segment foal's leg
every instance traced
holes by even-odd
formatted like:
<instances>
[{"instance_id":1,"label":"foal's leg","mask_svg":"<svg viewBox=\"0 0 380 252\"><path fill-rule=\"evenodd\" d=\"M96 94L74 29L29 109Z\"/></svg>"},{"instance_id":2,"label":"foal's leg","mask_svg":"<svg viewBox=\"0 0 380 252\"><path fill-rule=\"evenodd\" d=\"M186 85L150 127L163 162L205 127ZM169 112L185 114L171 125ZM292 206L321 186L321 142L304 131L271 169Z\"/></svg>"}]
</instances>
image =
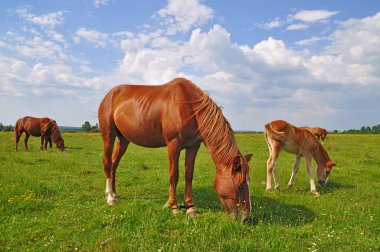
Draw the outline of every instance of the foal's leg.
<instances>
[{"instance_id":1,"label":"foal's leg","mask_svg":"<svg viewBox=\"0 0 380 252\"><path fill-rule=\"evenodd\" d=\"M309 174L310 181L310 185L311 191L315 196L319 196L320 195L317 190L316 187L314 179L314 177L312 165L312 156L310 155L304 155L305 160L308 174Z\"/></svg>"},{"instance_id":2,"label":"foal's leg","mask_svg":"<svg viewBox=\"0 0 380 252\"><path fill-rule=\"evenodd\" d=\"M130 142L123 137L122 136L118 136L116 143L116 145L112 154L112 164L110 176L112 188L112 195L116 200L117 196L115 186L116 172L119 162L121 158L124 154Z\"/></svg>"},{"instance_id":3,"label":"foal's leg","mask_svg":"<svg viewBox=\"0 0 380 252\"><path fill-rule=\"evenodd\" d=\"M165 206L173 210L174 213L180 212L179 211L177 204L176 193L176 188L178 181L179 177L179 173L178 164L180 152L179 140L177 139L171 139L167 144L168 148L169 166L169 182L170 186L169 193L169 198Z\"/></svg>"},{"instance_id":4,"label":"foal's leg","mask_svg":"<svg viewBox=\"0 0 380 252\"><path fill-rule=\"evenodd\" d=\"M49 136L48 140L50 148L52 148L52 141L50 137Z\"/></svg>"},{"instance_id":5,"label":"foal's leg","mask_svg":"<svg viewBox=\"0 0 380 252\"><path fill-rule=\"evenodd\" d=\"M196 210L194 206L192 194L192 184L194 168L195 160L197 153L199 149L200 145L197 145L186 149L185 164L185 194L184 201L186 209L186 213L191 216L195 216L197 214Z\"/></svg>"},{"instance_id":6,"label":"foal's leg","mask_svg":"<svg viewBox=\"0 0 380 252\"><path fill-rule=\"evenodd\" d=\"M26 135L24 140L25 150L28 151L29 151L28 146L28 139L30 135L29 134L25 132Z\"/></svg>"},{"instance_id":7,"label":"foal's leg","mask_svg":"<svg viewBox=\"0 0 380 252\"><path fill-rule=\"evenodd\" d=\"M294 165L294 166L291 177L288 183L289 188L290 187L294 184L294 180L297 173L298 173L300 161L301 160L301 156L297 155L296 158Z\"/></svg>"},{"instance_id":8,"label":"foal's leg","mask_svg":"<svg viewBox=\"0 0 380 252\"><path fill-rule=\"evenodd\" d=\"M271 146L268 142L268 144L270 151L270 155L267 161L267 182L266 189L267 191L271 191L272 189L272 182L271 184L272 177L272 173L273 173L273 177L275 182L275 186L277 190L279 188L279 184L277 178L275 168L276 170L276 161L278 158L281 148L279 144L278 144L274 141L272 141Z\"/></svg>"}]
</instances>

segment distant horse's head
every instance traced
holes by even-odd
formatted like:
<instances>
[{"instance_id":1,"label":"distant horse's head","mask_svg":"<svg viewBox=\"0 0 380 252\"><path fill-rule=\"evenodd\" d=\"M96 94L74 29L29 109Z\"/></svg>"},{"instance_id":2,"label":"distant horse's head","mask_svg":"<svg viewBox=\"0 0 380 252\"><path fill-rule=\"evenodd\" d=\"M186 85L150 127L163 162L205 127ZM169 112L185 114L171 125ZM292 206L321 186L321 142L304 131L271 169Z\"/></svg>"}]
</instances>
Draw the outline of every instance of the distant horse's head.
<instances>
[{"instance_id":1,"label":"distant horse's head","mask_svg":"<svg viewBox=\"0 0 380 252\"><path fill-rule=\"evenodd\" d=\"M232 167L225 167L218 169L218 173L214 183L215 189L224 208L229 213L232 218L245 220L249 217L251 210L251 205L249 187L249 169L248 162L251 158L253 154L249 154L244 157L240 155L236 156L233 161Z\"/></svg>"},{"instance_id":2,"label":"distant horse's head","mask_svg":"<svg viewBox=\"0 0 380 252\"><path fill-rule=\"evenodd\" d=\"M326 129L321 129L321 140L324 141L325 137L326 139L327 133L328 133Z\"/></svg>"},{"instance_id":3,"label":"distant horse's head","mask_svg":"<svg viewBox=\"0 0 380 252\"><path fill-rule=\"evenodd\" d=\"M64 151L65 150L64 141L62 137L59 137L56 142L56 144L57 148L61 151Z\"/></svg>"},{"instance_id":4,"label":"distant horse's head","mask_svg":"<svg viewBox=\"0 0 380 252\"><path fill-rule=\"evenodd\" d=\"M317 171L318 183L323 187L326 185L327 181L333 167L334 165L335 167L336 163L330 160L328 161L322 165L318 165Z\"/></svg>"}]
</instances>

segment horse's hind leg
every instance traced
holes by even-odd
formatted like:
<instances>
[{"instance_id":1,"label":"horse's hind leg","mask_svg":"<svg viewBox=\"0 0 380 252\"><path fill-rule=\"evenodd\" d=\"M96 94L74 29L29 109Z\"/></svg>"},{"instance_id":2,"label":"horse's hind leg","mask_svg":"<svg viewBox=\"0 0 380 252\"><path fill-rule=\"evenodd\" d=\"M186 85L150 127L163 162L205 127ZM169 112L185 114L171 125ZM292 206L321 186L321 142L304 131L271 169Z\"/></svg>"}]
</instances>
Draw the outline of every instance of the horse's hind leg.
<instances>
[{"instance_id":1,"label":"horse's hind leg","mask_svg":"<svg viewBox=\"0 0 380 252\"><path fill-rule=\"evenodd\" d=\"M43 151L44 150L44 146L45 138L43 133L41 133L41 141L40 150Z\"/></svg>"},{"instance_id":2,"label":"horse's hind leg","mask_svg":"<svg viewBox=\"0 0 380 252\"><path fill-rule=\"evenodd\" d=\"M269 152L270 150L270 155L267 161L267 180L266 189L267 191L271 191L272 189L272 174L274 179L276 189L279 189L279 183L277 178L276 169L276 161L278 158L281 148L275 141L271 141L273 142L271 143L268 142Z\"/></svg>"},{"instance_id":3,"label":"horse's hind leg","mask_svg":"<svg viewBox=\"0 0 380 252\"><path fill-rule=\"evenodd\" d=\"M173 210L174 214L175 213L179 212L179 209L177 205L176 192L176 188L178 181L179 177L179 173L178 164L180 152L179 144L179 140L177 139L173 139L167 143L168 148L169 166L169 182L170 186L169 191L169 197L168 201L165 206Z\"/></svg>"},{"instance_id":4,"label":"horse's hind leg","mask_svg":"<svg viewBox=\"0 0 380 252\"><path fill-rule=\"evenodd\" d=\"M186 209L187 209L186 212L189 216L193 216L197 215L196 209L195 209L193 201L192 192L192 184L194 168L195 160L197 153L199 149L200 145L197 145L190 148L186 149L185 164L185 194L184 201Z\"/></svg>"},{"instance_id":5,"label":"horse's hind leg","mask_svg":"<svg viewBox=\"0 0 380 252\"><path fill-rule=\"evenodd\" d=\"M15 148L14 148L16 152L18 149L18 145L20 138L22 134L22 131L21 133L16 130L15 131Z\"/></svg>"},{"instance_id":6,"label":"horse's hind leg","mask_svg":"<svg viewBox=\"0 0 380 252\"><path fill-rule=\"evenodd\" d=\"M118 136L114 150L112 156L112 164L110 176L112 188L112 196L115 200L117 198L115 185L116 177L116 172L119 162L121 158L124 154L125 153L130 142L122 136Z\"/></svg>"},{"instance_id":7,"label":"horse's hind leg","mask_svg":"<svg viewBox=\"0 0 380 252\"><path fill-rule=\"evenodd\" d=\"M26 132L25 133L26 135L24 140L25 150L28 151L29 151L28 146L28 139L30 135Z\"/></svg>"},{"instance_id":8,"label":"horse's hind leg","mask_svg":"<svg viewBox=\"0 0 380 252\"><path fill-rule=\"evenodd\" d=\"M116 136L116 130L114 125L113 130L110 126L104 125L101 126L102 133L104 152L103 160L104 170L106 178L106 187L105 192L107 199L107 203L111 205L112 205L115 199L113 195L111 178L112 158L112 153L115 140Z\"/></svg>"}]
</instances>

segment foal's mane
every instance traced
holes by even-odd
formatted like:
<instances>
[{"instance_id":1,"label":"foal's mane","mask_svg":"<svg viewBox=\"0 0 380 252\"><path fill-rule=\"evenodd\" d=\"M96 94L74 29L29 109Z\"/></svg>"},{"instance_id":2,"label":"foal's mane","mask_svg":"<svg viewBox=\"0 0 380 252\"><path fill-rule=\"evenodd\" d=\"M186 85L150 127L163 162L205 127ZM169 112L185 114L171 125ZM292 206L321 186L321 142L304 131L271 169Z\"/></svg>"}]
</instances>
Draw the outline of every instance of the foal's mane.
<instances>
[{"instance_id":1,"label":"foal's mane","mask_svg":"<svg viewBox=\"0 0 380 252\"><path fill-rule=\"evenodd\" d=\"M48 124L46 126L46 130L49 130L50 128L50 136L53 142L56 143L61 136L60 131L55 121L54 120L50 120Z\"/></svg>"},{"instance_id":2,"label":"foal's mane","mask_svg":"<svg viewBox=\"0 0 380 252\"><path fill-rule=\"evenodd\" d=\"M197 119L198 127L200 134L203 139L206 146L209 150L220 162L228 166L232 164L234 157L239 154L234 136L233 131L228 121L223 115L220 107L218 107L214 101L203 91L201 90L201 97L195 102L197 103L194 108L194 114ZM200 89L193 85L198 89Z\"/></svg>"}]
</instances>

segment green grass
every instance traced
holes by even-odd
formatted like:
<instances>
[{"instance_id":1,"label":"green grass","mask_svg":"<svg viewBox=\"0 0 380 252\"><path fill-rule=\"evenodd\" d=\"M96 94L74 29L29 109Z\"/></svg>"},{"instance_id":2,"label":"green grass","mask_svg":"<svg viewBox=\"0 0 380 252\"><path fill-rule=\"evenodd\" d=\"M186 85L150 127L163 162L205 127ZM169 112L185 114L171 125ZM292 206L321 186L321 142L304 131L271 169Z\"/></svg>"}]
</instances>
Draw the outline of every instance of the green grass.
<instances>
[{"instance_id":1,"label":"green grass","mask_svg":"<svg viewBox=\"0 0 380 252\"><path fill-rule=\"evenodd\" d=\"M200 213L197 218L187 218L184 213L175 215L163 208L169 194L167 148L151 149L130 145L120 164L117 175L117 189L122 200L112 207L107 205L104 197L105 181L102 163L102 142L99 134L63 134L67 150L61 154L55 147L45 152L39 151L39 138L30 138L30 151L25 153L22 140L17 153L13 151L13 137L11 133L0 133L0 251L14 250L19 251L95 251L99 250L112 251L314 251L380 251L380 135L329 135L324 144L332 158L338 165L333 169L329 182L318 197L311 196L307 173L303 162L292 189L285 189L294 161L294 156L282 152L278 161L278 175L283 190L270 193L265 192L267 148L262 134L236 134L241 152L255 154L250 162L251 194L254 214L259 221L253 225L231 220L221 207L213 187L215 168L205 148L201 148L197 157L193 186L194 201ZM179 200L183 201L184 175L182 154L178 194Z\"/></svg>"}]
</instances>

